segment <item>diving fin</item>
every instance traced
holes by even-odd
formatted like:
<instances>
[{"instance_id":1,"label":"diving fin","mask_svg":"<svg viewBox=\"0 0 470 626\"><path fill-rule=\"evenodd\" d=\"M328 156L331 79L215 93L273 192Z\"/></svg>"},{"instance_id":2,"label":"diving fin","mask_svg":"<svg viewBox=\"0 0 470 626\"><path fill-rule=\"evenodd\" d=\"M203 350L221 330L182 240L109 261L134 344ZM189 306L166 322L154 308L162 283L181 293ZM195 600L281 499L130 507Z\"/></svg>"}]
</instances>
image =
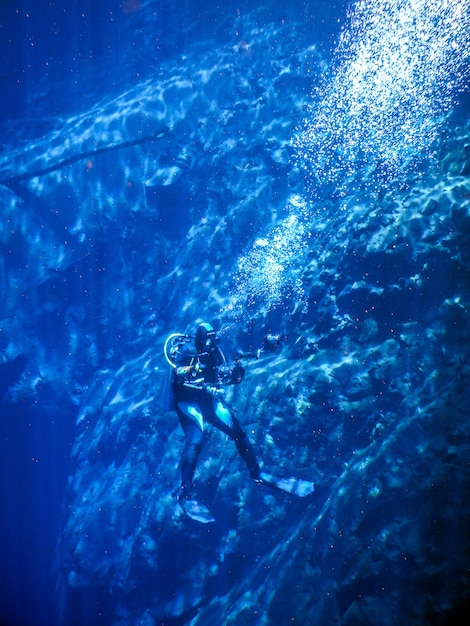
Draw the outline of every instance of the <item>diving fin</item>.
<instances>
[{"instance_id":1,"label":"diving fin","mask_svg":"<svg viewBox=\"0 0 470 626\"><path fill-rule=\"evenodd\" d=\"M185 514L190 518L201 523L210 523L216 521L209 509L205 505L200 503L195 500L184 500L182 498L179 502Z\"/></svg>"},{"instance_id":2,"label":"diving fin","mask_svg":"<svg viewBox=\"0 0 470 626\"><path fill-rule=\"evenodd\" d=\"M276 488L285 492L290 493L299 497L305 497L312 494L314 491L314 483L309 481L291 477L280 477L264 472L260 472L259 477L260 482Z\"/></svg>"}]
</instances>

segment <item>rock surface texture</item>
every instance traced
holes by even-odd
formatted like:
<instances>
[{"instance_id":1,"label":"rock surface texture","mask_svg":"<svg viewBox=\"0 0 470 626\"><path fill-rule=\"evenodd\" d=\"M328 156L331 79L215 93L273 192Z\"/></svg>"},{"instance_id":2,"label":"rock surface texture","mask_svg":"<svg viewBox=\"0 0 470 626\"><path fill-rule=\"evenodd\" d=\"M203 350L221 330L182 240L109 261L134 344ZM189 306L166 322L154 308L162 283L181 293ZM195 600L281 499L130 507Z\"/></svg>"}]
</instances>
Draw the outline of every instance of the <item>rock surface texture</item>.
<instances>
[{"instance_id":1,"label":"rock surface texture","mask_svg":"<svg viewBox=\"0 0 470 626\"><path fill-rule=\"evenodd\" d=\"M322 27L310 17L283 15L282 6L267 6L220 23L212 41L195 36L184 53L166 59L153 74L91 108L55 121L54 127L26 138L20 150L13 144L0 158L2 217L0 248L2 381L3 407L23 407L32 420L57 415L75 425L53 572L60 625L226 626L305 624L353 626L450 623L470 595L470 419L470 227L469 128L462 103L435 123L429 153L393 165L393 174L380 162L384 154L358 155L331 178L321 175L313 154L302 153L320 95L312 104L312 86L330 78L328 50L318 44ZM177 504L179 462L184 440L176 414L165 407L169 368L163 356L163 342L171 332L193 332L197 321L210 321L219 331L225 352L257 350L267 332L288 337L278 352L243 362L246 379L227 396L268 471L315 481L315 494L303 500L251 482L231 440L209 427L195 478L198 495L214 514L215 523L204 525L188 519ZM152 1L131 13L144 32Z\"/></svg>"}]
</instances>

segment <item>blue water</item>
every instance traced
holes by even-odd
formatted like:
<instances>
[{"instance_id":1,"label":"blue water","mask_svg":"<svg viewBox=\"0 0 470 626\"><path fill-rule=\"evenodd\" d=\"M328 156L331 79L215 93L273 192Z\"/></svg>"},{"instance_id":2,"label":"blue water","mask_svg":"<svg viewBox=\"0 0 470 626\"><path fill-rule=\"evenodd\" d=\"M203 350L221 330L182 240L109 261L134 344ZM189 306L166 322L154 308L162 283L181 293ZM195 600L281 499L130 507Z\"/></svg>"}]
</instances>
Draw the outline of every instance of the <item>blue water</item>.
<instances>
[{"instance_id":1,"label":"blue water","mask_svg":"<svg viewBox=\"0 0 470 626\"><path fill-rule=\"evenodd\" d=\"M75 625L362 624L452 624L469 605L469 428L470 144L468 78L470 7L465 0L328 2L324 0L208 3L119 0L100 3L43 0L0 4L0 209L0 626ZM200 320L214 323L229 358L235 350L257 351L268 333L286 336L280 350L243 363L247 375L228 397L267 471L316 482L315 494L303 499L251 483L231 441L209 429L196 475L197 496L211 509L216 521L205 526L185 517L175 498L184 439L176 416L163 402L169 374L161 347L172 332L192 333Z\"/></svg>"}]
</instances>

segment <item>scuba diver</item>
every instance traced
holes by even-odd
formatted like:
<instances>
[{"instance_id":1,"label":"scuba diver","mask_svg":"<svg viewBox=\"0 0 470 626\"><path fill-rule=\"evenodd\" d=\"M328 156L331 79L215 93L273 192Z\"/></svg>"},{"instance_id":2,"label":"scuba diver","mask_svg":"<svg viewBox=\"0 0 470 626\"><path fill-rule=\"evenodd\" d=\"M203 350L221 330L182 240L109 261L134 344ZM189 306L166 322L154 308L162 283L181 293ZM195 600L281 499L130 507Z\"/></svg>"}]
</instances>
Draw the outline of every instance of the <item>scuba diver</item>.
<instances>
[{"instance_id":1,"label":"scuba diver","mask_svg":"<svg viewBox=\"0 0 470 626\"><path fill-rule=\"evenodd\" d=\"M164 343L164 354L173 371L172 383L173 407L176 411L185 436L185 441L181 462L181 486L178 492L178 501L188 516L202 522L215 521L208 509L193 498L193 479L203 442L205 423L209 423L227 435L234 441L237 451L245 463L251 479L258 483L264 483L302 497L313 492L313 483L292 478L279 478L262 471L251 443L231 408L223 399L224 387L241 383L246 372L240 363L240 357L250 357L259 358L263 351L275 352L281 344L283 338L278 335L269 335L264 338L264 347L256 352L234 355L234 361L229 363L219 346L219 339L212 325L208 323L202 323L197 327L194 343L195 350L186 345L193 339L181 333L171 334Z\"/></svg>"}]
</instances>

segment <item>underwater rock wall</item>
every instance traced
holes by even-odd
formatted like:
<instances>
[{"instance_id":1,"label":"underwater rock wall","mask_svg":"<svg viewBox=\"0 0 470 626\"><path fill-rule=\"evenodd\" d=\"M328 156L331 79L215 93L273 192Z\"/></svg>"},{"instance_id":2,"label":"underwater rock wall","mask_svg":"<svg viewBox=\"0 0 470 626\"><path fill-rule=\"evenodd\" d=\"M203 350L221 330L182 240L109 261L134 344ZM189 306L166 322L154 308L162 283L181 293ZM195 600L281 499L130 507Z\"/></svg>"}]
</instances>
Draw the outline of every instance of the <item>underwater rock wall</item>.
<instances>
[{"instance_id":1,"label":"underwater rock wall","mask_svg":"<svg viewBox=\"0 0 470 626\"><path fill-rule=\"evenodd\" d=\"M81 408L73 454L75 469L68 483L68 519L61 542L61 577L69 612L90 604L90 594L99 593L111 623L159 623L174 617L191 624L252 623L279 624L294 620L301 623L394 624L402 620L422 624L441 618L468 593L466 577L468 512L464 499L468 491L468 344L470 328L467 312L469 261L466 243L470 226L467 208L468 181L457 174L459 153L449 151L447 178L430 178L405 192L388 193L372 210L361 205L361 196L349 198L356 219L329 218L328 246L320 239L303 274L309 297L308 310L289 316L289 341L280 354L247 363L247 377L231 399L268 469L316 480L315 496L304 502L250 483L233 447L216 431L210 432L197 477L200 493L217 517L210 529L184 518L172 495L178 484L178 463L183 441L175 414L165 412L159 400L164 394L165 364L159 351L165 337L156 338L154 347L118 370L98 372Z\"/></svg>"},{"instance_id":2,"label":"underwater rock wall","mask_svg":"<svg viewBox=\"0 0 470 626\"><path fill-rule=\"evenodd\" d=\"M4 392L7 403L59 403L78 413L55 570L61 624L286 624L355 624L438 623L468 599L468 525L469 287L470 186L463 147L470 142L468 127L449 130L440 147L439 164L381 187L361 169L360 181L337 190L325 186L308 196L301 171L293 166L291 140L314 79L324 72L324 57L304 28L288 22L273 24L262 10L239 25L242 34L223 46L199 49L160 68L161 78L146 81L80 115L71 117L23 151L12 149L0 161L5 227L1 230L3 308L1 344L10 381ZM280 354L245 363L247 375L230 399L265 465L271 471L316 481L316 494L304 501L250 483L233 446L218 432L209 430L197 477L198 494L212 509L217 522L207 527L185 519L175 500L183 438L175 414L164 409L168 370L161 351L169 332L190 330L201 319L213 321L230 347L257 348L265 332L283 332L289 337ZM244 256L247 249L269 251L273 242L285 253L286 243L296 245L296 263L278 255L262 272L275 271L275 262L292 263L282 280L274 307L270 292L255 293L243 308L239 294L255 284L239 272L238 259L250 259L252 275L261 256ZM308 207L309 224L292 220L288 206Z\"/></svg>"}]
</instances>

